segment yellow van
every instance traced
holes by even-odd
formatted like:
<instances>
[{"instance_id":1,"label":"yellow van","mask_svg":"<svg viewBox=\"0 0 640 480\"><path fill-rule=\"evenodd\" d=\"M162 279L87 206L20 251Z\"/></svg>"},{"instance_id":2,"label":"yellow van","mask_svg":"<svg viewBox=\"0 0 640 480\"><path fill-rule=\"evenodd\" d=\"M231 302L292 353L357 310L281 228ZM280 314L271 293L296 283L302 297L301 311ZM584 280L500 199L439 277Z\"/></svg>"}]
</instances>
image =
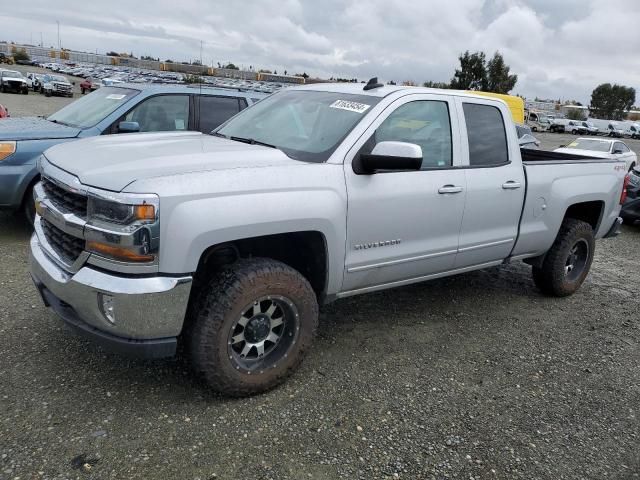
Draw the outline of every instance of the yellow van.
<instances>
[{"instance_id":1,"label":"yellow van","mask_svg":"<svg viewBox=\"0 0 640 480\"><path fill-rule=\"evenodd\" d=\"M469 91L468 93L476 94L484 96L497 98L502 100L506 103L510 110L513 118L514 122L520 124L524 124L524 102L522 98L517 96L480 91Z\"/></svg>"}]
</instances>

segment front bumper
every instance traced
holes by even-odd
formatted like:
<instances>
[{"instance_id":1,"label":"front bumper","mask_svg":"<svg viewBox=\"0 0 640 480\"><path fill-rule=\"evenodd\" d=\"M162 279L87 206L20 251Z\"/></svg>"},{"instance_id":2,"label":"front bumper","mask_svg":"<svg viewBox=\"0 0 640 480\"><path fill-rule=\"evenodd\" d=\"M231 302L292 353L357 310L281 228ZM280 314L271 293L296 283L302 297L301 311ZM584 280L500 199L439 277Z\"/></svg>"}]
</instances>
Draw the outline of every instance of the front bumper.
<instances>
[{"instance_id":1,"label":"front bumper","mask_svg":"<svg viewBox=\"0 0 640 480\"><path fill-rule=\"evenodd\" d=\"M114 275L84 266L73 275L62 269L47 255L35 234L31 237L31 274L46 306L50 307L70 326L79 333L90 337L97 343L112 351L147 358L160 358L175 355L178 336L182 329L190 292L192 280L191 276L173 277L154 276L146 277L135 277ZM115 315L115 322L111 323L103 312L102 299L105 295L110 296Z\"/></svg>"}]
</instances>

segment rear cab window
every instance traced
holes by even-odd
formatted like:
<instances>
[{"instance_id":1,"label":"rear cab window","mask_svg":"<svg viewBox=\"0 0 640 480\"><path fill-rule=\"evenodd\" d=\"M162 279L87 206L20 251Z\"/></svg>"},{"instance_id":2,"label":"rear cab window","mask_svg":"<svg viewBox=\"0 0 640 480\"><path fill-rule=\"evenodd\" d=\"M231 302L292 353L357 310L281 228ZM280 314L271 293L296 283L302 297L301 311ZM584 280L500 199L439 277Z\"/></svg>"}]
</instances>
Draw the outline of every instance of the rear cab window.
<instances>
[{"instance_id":1,"label":"rear cab window","mask_svg":"<svg viewBox=\"0 0 640 480\"><path fill-rule=\"evenodd\" d=\"M501 110L491 105L463 102L463 109L467 132L469 151L469 163L471 167L488 167L504 165L509 163L508 145L505 125Z\"/></svg>"}]
</instances>

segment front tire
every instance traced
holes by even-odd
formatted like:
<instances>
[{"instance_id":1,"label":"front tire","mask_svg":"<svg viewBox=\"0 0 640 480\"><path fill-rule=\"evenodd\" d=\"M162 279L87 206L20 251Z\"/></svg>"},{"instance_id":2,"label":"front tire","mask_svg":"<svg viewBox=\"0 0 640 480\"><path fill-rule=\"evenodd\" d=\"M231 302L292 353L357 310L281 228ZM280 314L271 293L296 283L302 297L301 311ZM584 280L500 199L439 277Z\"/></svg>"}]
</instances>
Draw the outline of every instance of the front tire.
<instances>
[{"instance_id":1,"label":"front tire","mask_svg":"<svg viewBox=\"0 0 640 480\"><path fill-rule=\"evenodd\" d=\"M30 225L34 224L36 212L35 208L35 204L33 192L33 185L27 189L27 190L24 196L23 202L22 209L26 218Z\"/></svg>"},{"instance_id":2,"label":"front tire","mask_svg":"<svg viewBox=\"0 0 640 480\"><path fill-rule=\"evenodd\" d=\"M318 323L318 306L316 296L309 282L297 271L282 262L264 258L256 258L238 261L226 267L206 284L195 297L189 311L189 325L186 330L185 341L195 371L215 390L226 395L237 396L248 396L266 391L280 384L297 369L312 342Z\"/></svg>"},{"instance_id":3,"label":"front tire","mask_svg":"<svg viewBox=\"0 0 640 480\"><path fill-rule=\"evenodd\" d=\"M533 279L537 287L545 294L561 297L572 295L578 290L588 275L594 257L595 245L595 238L593 228L586 222L567 217L562 225L554 243L546 255L541 267L533 267Z\"/></svg>"}]
</instances>

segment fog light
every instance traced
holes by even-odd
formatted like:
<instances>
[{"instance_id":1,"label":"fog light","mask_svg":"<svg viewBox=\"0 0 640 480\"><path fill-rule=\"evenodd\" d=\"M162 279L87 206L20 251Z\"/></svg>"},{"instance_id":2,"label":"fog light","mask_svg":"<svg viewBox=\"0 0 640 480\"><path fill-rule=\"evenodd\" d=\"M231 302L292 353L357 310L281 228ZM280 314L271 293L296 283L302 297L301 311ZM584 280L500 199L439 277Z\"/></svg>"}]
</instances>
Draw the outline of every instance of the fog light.
<instances>
[{"instance_id":1,"label":"fog light","mask_svg":"<svg viewBox=\"0 0 640 480\"><path fill-rule=\"evenodd\" d=\"M101 293L98 294L98 299L102 312L104 316L111 324L115 324L115 307L114 300L113 296Z\"/></svg>"}]
</instances>

